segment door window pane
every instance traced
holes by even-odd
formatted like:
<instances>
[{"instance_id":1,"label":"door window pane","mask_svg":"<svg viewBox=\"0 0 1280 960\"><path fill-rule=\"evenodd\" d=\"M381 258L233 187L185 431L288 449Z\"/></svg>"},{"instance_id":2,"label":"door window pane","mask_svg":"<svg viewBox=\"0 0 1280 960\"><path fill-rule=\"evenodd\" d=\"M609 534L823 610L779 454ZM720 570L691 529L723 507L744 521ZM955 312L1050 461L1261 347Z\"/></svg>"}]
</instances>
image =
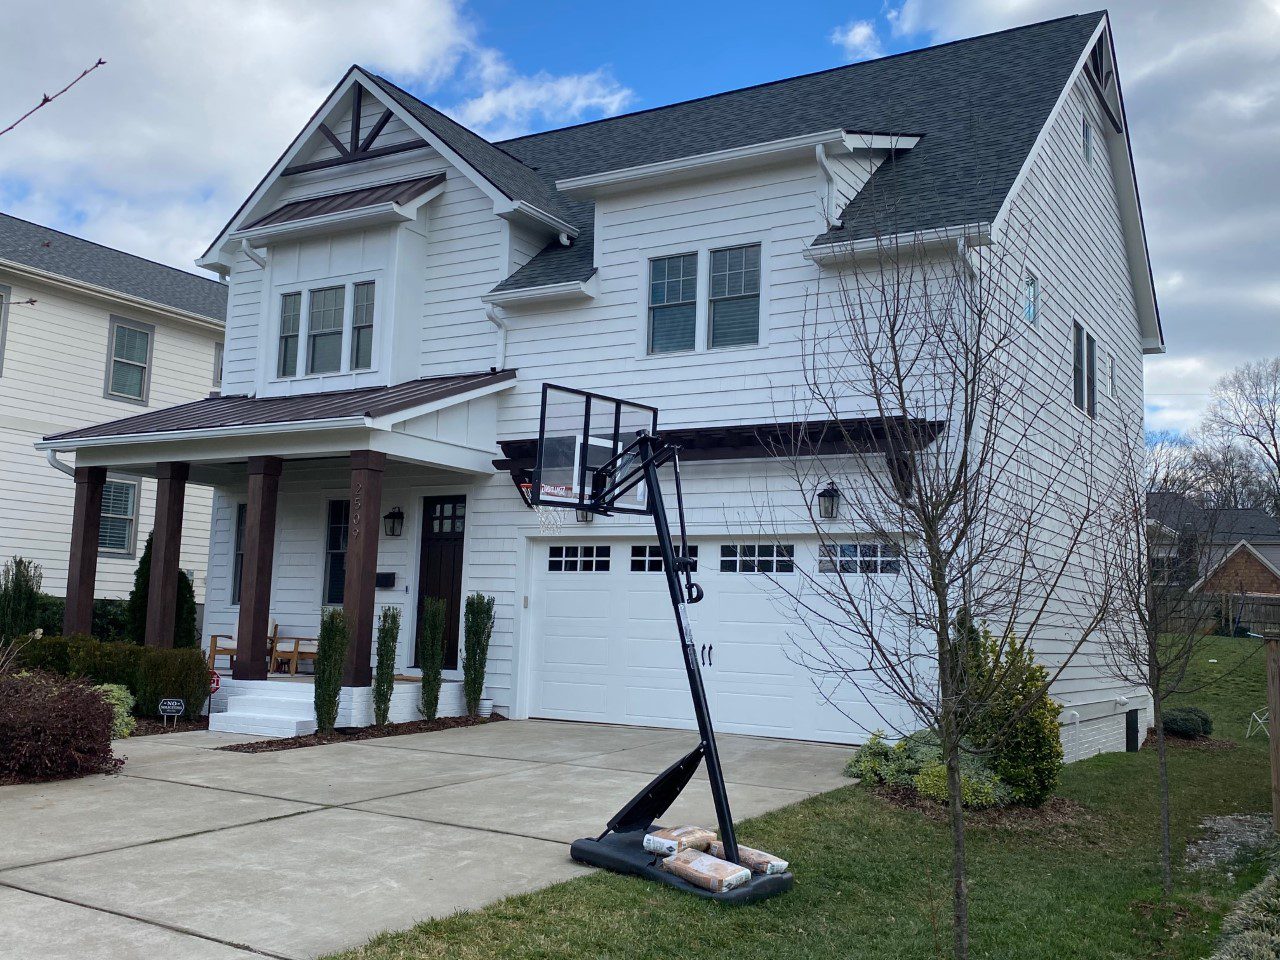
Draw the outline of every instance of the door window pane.
<instances>
[{"instance_id":1,"label":"door window pane","mask_svg":"<svg viewBox=\"0 0 1280 960\"><path fill-rule=\"evenodd\" d=\"M323 603L327 605L341 605L344 601L345 567L350 509L349 500L334 500L328 502L328 510L326 532L326 568Z\"/></svg>"}]
</instances>

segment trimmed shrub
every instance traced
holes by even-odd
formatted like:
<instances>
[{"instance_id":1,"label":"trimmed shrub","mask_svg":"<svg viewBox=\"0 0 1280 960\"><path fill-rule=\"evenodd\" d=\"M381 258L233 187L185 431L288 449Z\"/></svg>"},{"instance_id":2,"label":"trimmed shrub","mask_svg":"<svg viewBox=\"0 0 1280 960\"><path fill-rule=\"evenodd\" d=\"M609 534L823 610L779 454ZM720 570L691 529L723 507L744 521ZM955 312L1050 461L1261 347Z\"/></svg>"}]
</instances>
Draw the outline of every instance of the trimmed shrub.
<instances>
[{"instance_id":1,"label":"trimmed shrub","mask_svg":"<svg viewBox=\"0 0 1280 960\"><path fill-rule=\"evenodd\" d=\"M382 609L377 630L376 649L376 664L373 689L375 724L380 727L388 722L390 705L394 686L395 664L397 644L401 625L401 612L398 607L388 606Z\"/></svg>"},{"instance_id":2,"label":"trimmed shrub","mask_svg":"<svg viewBox=\"0 0 1280 960\"><path fill-rule=\"evenodd\" d=\"M941 803L948 802L947 776L938 739L931 731L918 731L890 746L880 731L873 734L846 765L846 774L873 783L912 790L924 798ZM1012 801L1012 792L979 757L969 753L961 753L962 804L975 809L1006 805Z\"/></svg>"},{"instance_id":3,"label":"trimmed shrub","mask_svg":"<svg viewBox=\"0 0 1280 960\"><path fill-rule=\"evenodd\" d=\"M93 605L93 619L91 635L102 642L130 642L126 618L127 601L118 599L96 598ZM62 633L65 607L65 598L41 593L38 604L38 625L46 635L57 636Z\"/></svg>"},{"instance_id":4,"label":"trimmed shrub","mask_svg":"<svg viewBox=\"0 0 1280 960\"><path fill-rule=\"evenodd\" d=\"M84 683L48 674L0 675L0 778L31 780L57 779L111 771L120 765L112 756L111 737L114 716L112 707L101 693Z\"/></svg>"},{"instance_id":5,"label":"trimmed shrub","mask_svg":"<svg viewBox=\"0 0 1280 960\"><path fill-rule=\"evenodd\" d=\"M484 693L488 651L494 624L494 612L495 598L477 592L466 597L464 613L464 657L463 661L464 691L467 712L471 716L476 716Z\"/></svg>"},{"instance_id":6,"label":"trimmed shrub","mask_svg":"<svg viewBox=\"0 0 1280 960\"><path fill-rule=\"evenodd\" d=\"M447 607L446 602L441 598L426 597L423 602L422 619L422 634L420 639L418 660L422 675L421 679L420 710L425 719L432 720L437 718L442 679L444 652L444 629Z\"/></svg>"},{"instance_id":7,"label":"trimmed shrub","mask_svg":"<svg viewBox=\"0 0 1280 960\"><path fill-rule=\"evenodd\" d=\"M159 700L166 698L181 698L185 705L184 718L190 720L199 719L210 693L210 677L206 659L199 650L136 647L137 668L132 689L136 698L136 711L139 716L159 716ZM129 645L103 645L121 649Z\"/></svg>"},{"instance_id":8,"label":"trimmed shrub","mask_svg":"<svg viewBox=\"0 0 1280 960\"><path fill-rule=\"evenodd\" d=\"M65 671L67 675L85 678L100 684L122 685L135 691L141 654L138 645L126 643L103 643L91 638L74 638L68 644L68 665Z\"/></svg>"},{"instance_id":9,"label":"trimmed shrub","mask_svg":"<svg viewBox=\"0 0 1280 960\"><path fill-rule=\"evenodd\" d=\"M969 653L971 681L976 689L997 689L994 698L984 706L971 732L971 739L976 746L989 752L985 765L1009 788L1014 803L1039 807L1055 789L1063 761L1059 704L1043 693L1049 677L1045 668L1035 662L1034 654L1025 642L1010 636L1003 644L984 627L979 634L973 626L962 620L956 629L970 631Z\"/></svg>"},{"instance_id":10,"label":"trimmed shrub","mask_svg":"<svg viewBox=\"0 0 1280 960\"><path fill-rule=\"evenodd\" d=\"M125 604L124 623L125 639L140 644L144 642L149 593L153 537L149 534L134 577L134 585ZM184 570L179 572L175 613L174 644L175 649L199 648L199 632L197 626L197 611L193 587Z\"/></svg>"},{"instance_id":11,"label":"trimmed shrub","mask_svg":"<svg viewBox=\"0 0 1280 960\"><path fill-rule=\"evenodd\" d=\"M322 615L315 666L314 689L314 702L318 731L331 732L336 725L348 639L347 629L342 608L327 608Z\"/></svg>"},{"instance_id":12,"label":"trimmed shrub","mask_svg":"<svg viewBox=\"0 0 1280 960\"><path fill-rule=\"evenodd\" d=\"M113 709L113 721L111 735L113 739L122 739L130 736L136 728L136 721L132 714L135 702L134 697L125 686L117 684L100 684L92 688L100 693Z\"/></svg>"},{"instance_id":13,"label":"trimmed shrub","mask_svg":"<svg viewBox=\"0 0 1280 960\"><path fill-rule=\"evenodd\" d=\"M1202 709L1195 707L1178 707L1164 710L1162 714L1163 728L1166 735L1186 739L1194 739L1210 736L1214 730L1210 716Z\"/></svg>"},{"instance_id":14,"label":"trimmed shrub","mask_svg":"<svg viewBox=\"0 0 1280 960\"><path fill-rule=\"evenodd\" d=\"M19 658L22 666L28 670L40 671L62 675L67 675L70 671L70 641L64 637L46 634L38 638L32 638L24 645Z\"/></svg>"},{"instance_id":15,"label":"trimmed shrub","mask_svg":"<svg viewBox=\"0 0 1280 960\"><path fill-rule=\"evenodd\" d=\"M38 564L20 557L15 557L0 569L0 638L7 639L31 633L40 627L39 618L39 607L42 583L42 568Z\"/></svg>"},{"instance_id":16,"label":"trimmed shrub","mask_svg":"<svg viewBox=\"0 0 1280 960\"><path fill-rule=\"evenodd\" d=\"M1011 800L1011 790L990 771L980 764L961 762L961 789L962 805L967 808L982 809L1007 805ZM924 767L915 777L913 782L917 791L921 796L939 803L949 803L949 791L946 766L940 761Z\"/></svg>"}]
</instances>

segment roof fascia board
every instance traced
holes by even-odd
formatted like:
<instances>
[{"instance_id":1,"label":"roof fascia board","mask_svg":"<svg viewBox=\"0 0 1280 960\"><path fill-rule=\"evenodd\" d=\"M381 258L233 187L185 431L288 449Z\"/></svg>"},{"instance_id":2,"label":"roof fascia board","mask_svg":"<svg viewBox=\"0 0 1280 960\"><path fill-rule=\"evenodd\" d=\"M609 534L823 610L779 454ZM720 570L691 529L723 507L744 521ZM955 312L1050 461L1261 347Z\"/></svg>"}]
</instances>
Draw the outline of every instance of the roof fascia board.
<instances>
[{"instance_id":1,"label":"roof fascia board","mask_svg":"<svg viewBox=\"0 0 1280 960\"><path fill-rule=\"evenodd\" d=\"M443 182L406 205L390 201L369 205L349 210L231 232L228 239L233 241L246 240L262 245L287 239L318 233L331 232L335 227L350 228L415 221L419 207L442 194L444 187Z\"/></svg>"},{"instance_id":2,"label":"roof fascia board","mask_svg":"<svg viewBox=\"0 0 1280 960\"><path fill-rule=\"evenodd\" d=\"M910 150L921 141L921 136L915 135L875 133L846 130L843 137L843 143L850 152L879 150L900 151Z\"/></svg>"},{"instance_id":3,"label":"roof fascia board","mask_svg":"<svg viewBox=\"0 0 1280 960\"><path fill-rule=\"evenodd\" d=\"M108 300L116 307L125 310L143 310L165 319L191 325L204 330L221 334L225 331L225 320L220 320L184 311L174 307L131 295L109 288L77 280L5 259L0 259L0 270L17 275L28 281L45 284L67 292Z\"/></svg>"},{"instance_id":4,"label":"roof fascia board","mask_svg":"<svg viewBox=\"0 0 1280 960\"><path fill-rule=\"evenodd\" d=\"M496 215L505 219L511 219L517 216L522 216L540 225L551 228L553 232L575 238L580 234L578 228L524 201L515 201L507 200L503 202L495 202L494 211Z\"/></svg>"},{"instance_id":5,"label":"roof fascia board","mask_svg":"<svg viewBox=\"0 0 1280 960\"><path fill-rule=\"evenodd\" d=\"M100 447L110 447L135 444L150 445L187 440L214 440L265 434L283 434L355 428L372 429L372 419L361 415L310 420L271 422L218 427L122 434L93 437L58 439L40 439L33 444L37 450L75 451Z\"/></svg>"},{"instance_id":6,"label":"roof fascia board","mask_svg":"<svg viewBox=\"0 0 1280 960\"><path fill-rule=\"evenodd\" d=\"M372 430L390 430L397 425L428 414L513 388L517 381L514 376L466 392L426 402L391 413L367 419Z\"/></svg>"},{"instance_id":7,"label":"roof fascia board","mask_svg":"<svg viewBox=\"0 0 1280 960\"><path fill-rule=\"evenodd\" d=\"M571 281L483 294L480 298L482 303L499 306L513 306L522 304L592 299L598 296L598 273L594 273L587 281Z\"/></svg>"},{"instance_id":8,"label":"roof fascia board","mask_svg":"<svg viewBox=\"0 0 1280 960\"><path fill-rule=\"evenodd\" d=\"M876 236L849 241L840 241L806 248L802 255L805 259L818 264L836 263L868 254L917 245L930 246L949 245L961 240L971 246L982 246L990 241L990 225L985 223L973 224L902 233L883 237Z\"/></svg>"}]
</instances>

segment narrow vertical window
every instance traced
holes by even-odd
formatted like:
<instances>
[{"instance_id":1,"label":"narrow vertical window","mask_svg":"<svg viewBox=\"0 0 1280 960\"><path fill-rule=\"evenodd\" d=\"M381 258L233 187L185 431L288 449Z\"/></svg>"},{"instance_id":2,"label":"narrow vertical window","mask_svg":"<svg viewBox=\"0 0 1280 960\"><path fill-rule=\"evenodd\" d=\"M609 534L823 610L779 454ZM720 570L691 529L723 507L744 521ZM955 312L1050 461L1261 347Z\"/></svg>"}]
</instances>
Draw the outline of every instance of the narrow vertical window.
<instances>
[{"instance_id":1,"label":"narrow vertical window","mask_svg":"<svg viewBox=\"0 0 1280 960\"><path fill-rule=\"evenodd\" d=\"M108 397L146 403L148 393L153 328L148 325L129 322L113 317L110 328L110 351L106 392Z\"/></svg>"},{"instance_id":2,"label":"narrow vertical window","mask_svg":"<svg viewBox=\"0 0 1280 960\"><path fill-rule=\"evenodd\" d=\"M239 605L241 596L244 562L244 543L247 515L247 503L236 504L233 557L233 565L231 587L231 605Z\"/></svg>"},{"instance_id":3,"label":"narrow vertical window","mask_svg":"<svg viewBox=\"0 0 1280 960\"><path fill-rule=\"evenodd\" d=\"M757 344L759 339L760 245L751 245L711 251L709 346L713 348Z\"/></svg>"},{"instance_id":4,"label":"narrow vertical window","mask_svg":"<svg viewBox=\"0 0 1280 960\"><path fill-rule=\"evenodd\" d=\"M135 544L138 485L136 481L109 480L104 484L99 539L99 549L103 554L133 555Z\"/></svg>"},{"instance_id":5,"label":"narrow vertical window","mask_svg":"<svg viewBox=\"0 0 1280 960\"><path fill-rule=\"evenodd\" d=\"M1084 161L1087 166L1091 166L1093 161L1094 143L1093 129L1091 124L1086 117L1082 124L1082 145Z\"/></svg>"},{"instance_id":6,"label":"narrow vertical window","mask_svg":"<svg viewBox=\"0 0 1280 960\"><path fill-rule=\"evenodd\" d=\"M362 370L371 368L372 362L374 318L374 303L375 285L373 281L357 283L354 286L351 355L351 370Z\"/></svg>"},{"instance_id":7,"label":"narrow vertical window","mask_svg":"<svg viewBox=\"0 0 1280 960\"><path fill-rule=\"evenodd\" d=\"M221 387L223 378L224 354L224 346L223 342L216 342L214 345L214 356L212 378L212 385L215 387Z\"/></svg>"},{"instance_id":8,"label":"narrow vertical window","mask_svg":"<svg viewBox=\"0 0 1280 960\"><path fill-rule=\"evenodd\" d=\"M697 254L677 255L650 260L649 333L649 353L660 353L693 350L695 343L697 284Z\"/></svg>"},{"instance_id":9,"label":"narrow vertical window","mask_svg":"<svg viewBox=\"0 0 1280 960\"><path fill-rule=\"evenodd\" d=\"M285 293L281 298L280 329L277 375L281 377L294 377L297 373L297 365L301 310L301 292Z\"/></svg>"},{"instance_id":10,"label":"narrow vertical window","mask_svg":"<svg viewBox=\"0 0 1280 960\"><path fill-rule=\"evenodd\" d=\"M1086 410L1089 417L1096 417L1097 407L1097 346L1095 338L1091 335L1086 335L1086 397L1087 401Z\"/></svg>"},{"instance_id":11,"label":"narrow vertical window","mask_svg":"<svg viewBox=\"0 0 1280 960\"><path fill-rule=\"evenodd\" d=\"M1108 396L1112 399L1116 399L1118 392L1118 386L1117 363L1114 354L1108 355Z\"/></svg>"},{"instance_id":12,"label":"narrow vertical window","mask_svg":"<svg viewBox=\"0 0 1280 960\"><path fill-rule=\"evenodd\" d=\"M307 373L313 374L338 372L341 367L345 290L342 286L311 290L309 294L308 321L308 348Z\"/></svg>"},{"instance_id":13,"label":"narrow vertical window","mask_svg":"<svg viewBox=\"0 0 1280 960\"><path fill-rule=\"evenodd\" d=\"M344 602L345 568L350 510L350 502L346 500L334 500L328 502L326 533L326 560L323 604L328 605L340 605Z\"/></svg>"},{"instance_id":14,"label":"narrow vertical window","mask_svg":"<svg viewBox=\"0 0 1280 960\"><path fill-rule=\"evenodd\" d=\"M1034 326L1038 325L1040 291L1037 277L1029 271L1024 278L1024 318L1027 324Z\"/></svg>"},{"instance_id":15,"label":"narrow vertical window","mask_svg":"<svg viewBox=\"0 0 1280 960\"><path fill-rule=\"evenodd\" d=\"M3 374L4 353L7 329L9 306L12 299L12 290L9 286L0 284L0 375Z\"/></svg>"},{"instance_id":16,"label":"narrow vertical window","mask_svg":"<svg viewBox=\"0 0 1280 960\"><path fill-rule=\"evenodd\" d=\"M1084 328L1078 323L1073 323L1073 404L1081 410L1085 410L1085 369Z\"/></svg>"}]
</instances>

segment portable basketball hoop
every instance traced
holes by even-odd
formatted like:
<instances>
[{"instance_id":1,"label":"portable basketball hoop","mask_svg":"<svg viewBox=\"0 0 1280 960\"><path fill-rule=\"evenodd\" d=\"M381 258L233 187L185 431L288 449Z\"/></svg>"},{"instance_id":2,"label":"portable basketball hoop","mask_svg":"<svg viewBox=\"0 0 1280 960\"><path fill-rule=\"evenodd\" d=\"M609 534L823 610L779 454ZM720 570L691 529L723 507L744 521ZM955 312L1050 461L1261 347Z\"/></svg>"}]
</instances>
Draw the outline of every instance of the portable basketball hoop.
<instances>
[{"instance_id":1,"label":"portable basketball hoop","mask_svg":"<svg viewBox=\"0 0 1280 960\"><path fill-rule=\"evenodd\" d=\"M695 567L688 548L677 447L657 435L657 408L553 384L543 384L537 453L531 480L519 484L523 498L535 511L544 534L559 529L569 509L605 516L616 514L650 515L653 519L700 738L699 744L657 776L615 814L598 837L575 840L570 849L575 860L619 872L643 876L699 896L735 903L755 902L791 889L792 873L753 874L747 884L722 893L702 889L661 868L657 857L644 849L644 839L689 783L701 762L705 759L725 860L737 865L741 862L725 784L687 608L703 598L703 590L691 577ZM664 503L659 469L672 468L679 541L675 543Z\"/></svg>"}]
</instances>

